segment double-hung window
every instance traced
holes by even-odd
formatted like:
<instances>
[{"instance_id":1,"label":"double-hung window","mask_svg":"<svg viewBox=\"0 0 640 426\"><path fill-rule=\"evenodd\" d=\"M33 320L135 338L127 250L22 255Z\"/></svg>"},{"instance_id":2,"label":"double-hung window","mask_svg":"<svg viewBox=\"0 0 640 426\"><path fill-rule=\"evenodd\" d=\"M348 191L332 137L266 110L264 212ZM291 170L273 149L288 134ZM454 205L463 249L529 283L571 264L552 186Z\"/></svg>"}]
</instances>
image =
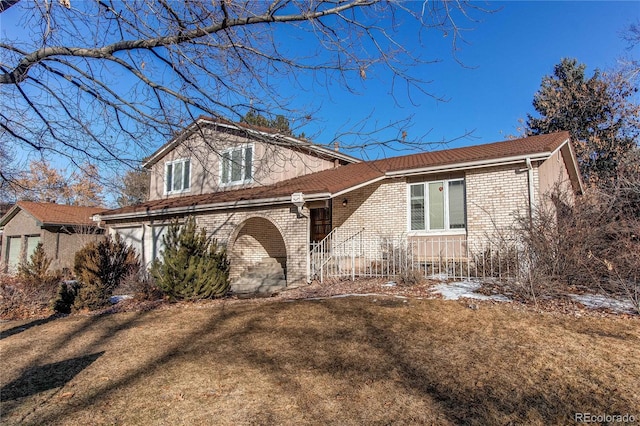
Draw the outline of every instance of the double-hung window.
<instances>
[{"instance_id":1,"label":"double-hung window","mask_svg":"<svg viewBox=\"0 0 640 426\"><path fill-rule=\"evenodd\" d=\"M190 159L180 159L165 163L165 192L168 194L186 192L190 190L190 180L191 176L190 171Z\"/></svg>"},{"instance_id":2,"label":"double-hung window","mask_svg":"<svg viewBox=\"0 0 640 426\"><path fill-rule=\"evenodd\" d=\"M464 230L466 224L464 179L452 179L412 184L409 185L409 231L425 231L442 232L460 230Z\"/></svg>"},{"instance_id":3,"label":"double-hung window","mask_svg":"<svg viewBox=\"0 0 640 426\"><path fill-rule=\"evenodd\" d=\"M251 181L253 174L253 148L250 144L242 147L237 147L223 152L221 158L221 185L231 185L245 183Z\"/></svg>"}]
</instances>

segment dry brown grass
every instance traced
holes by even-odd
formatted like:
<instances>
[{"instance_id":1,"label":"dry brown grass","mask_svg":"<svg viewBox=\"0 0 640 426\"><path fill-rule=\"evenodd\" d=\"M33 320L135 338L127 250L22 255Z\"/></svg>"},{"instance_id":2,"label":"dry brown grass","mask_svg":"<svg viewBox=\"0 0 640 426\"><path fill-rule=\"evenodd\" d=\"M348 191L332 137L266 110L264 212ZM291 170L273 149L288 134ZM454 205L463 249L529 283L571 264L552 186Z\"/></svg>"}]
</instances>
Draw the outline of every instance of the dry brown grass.
<instances>
[{"instance_id":1,"label":"dry brown grass","mask_svg":"<svg viewBox=\"0 0 640 426\"><path fill-rule=\"evenodd\" d=\"M31 324L27 321L2 323L1 358L2 423L9 424L362 424L571 424L574 412L640 415L640 350L640 320L636 318L600 318L545 314L481 302L477 311L460 302L374 297L355 297L314 301L271 301L219 302L99 316L78 316Z\"/></svg>"}]
</instances>

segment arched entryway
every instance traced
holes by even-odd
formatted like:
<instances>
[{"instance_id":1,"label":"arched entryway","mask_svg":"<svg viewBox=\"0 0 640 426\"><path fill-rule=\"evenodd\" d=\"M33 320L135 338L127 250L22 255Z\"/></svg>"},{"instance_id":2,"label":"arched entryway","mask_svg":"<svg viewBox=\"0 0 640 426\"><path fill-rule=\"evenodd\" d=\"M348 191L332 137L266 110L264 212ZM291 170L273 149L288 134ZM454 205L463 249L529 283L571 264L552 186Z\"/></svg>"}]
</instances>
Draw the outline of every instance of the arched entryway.
<instances>
[{"instance_id":1,"label":"arched entryway","mask_svg":"<svg viewBox=\"0 0 640 426\"><path fill-rule=\"evenodd\" d=\"M285 242L280 231L273 222L263 217L252 217L241 223L231 237L229 255L231 266L230 274L232 290L237 293L273 293L286 286L287 251Z\"/></svg>"}]
</instances>

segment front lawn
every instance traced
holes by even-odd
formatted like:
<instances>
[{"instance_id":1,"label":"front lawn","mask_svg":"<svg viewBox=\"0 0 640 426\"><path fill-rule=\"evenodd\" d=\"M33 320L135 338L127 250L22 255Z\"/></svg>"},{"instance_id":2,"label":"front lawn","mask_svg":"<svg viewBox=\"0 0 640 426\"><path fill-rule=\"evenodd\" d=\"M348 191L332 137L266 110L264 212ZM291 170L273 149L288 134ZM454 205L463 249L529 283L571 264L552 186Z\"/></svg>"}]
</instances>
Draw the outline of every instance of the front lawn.
<instances>
[{"instance_id":1,"label":"front lawn","mask_svg":"<svg viewBox=\"0 0 640 426\"><path fill-rule=\"evenodd\" d=\"M640 319L636 317L616 318L579 317L517 309L509 304L478 303L471 310L466 302L369 296L307 301L258 300L181 304L154 310L95 316L76 316L50 320L1 322L0 356L2 361L0 422L4 424L217 424L541 424L572 424L575 412L596 415L631 414L640 422Z\"/></svg>"}]
</instances>

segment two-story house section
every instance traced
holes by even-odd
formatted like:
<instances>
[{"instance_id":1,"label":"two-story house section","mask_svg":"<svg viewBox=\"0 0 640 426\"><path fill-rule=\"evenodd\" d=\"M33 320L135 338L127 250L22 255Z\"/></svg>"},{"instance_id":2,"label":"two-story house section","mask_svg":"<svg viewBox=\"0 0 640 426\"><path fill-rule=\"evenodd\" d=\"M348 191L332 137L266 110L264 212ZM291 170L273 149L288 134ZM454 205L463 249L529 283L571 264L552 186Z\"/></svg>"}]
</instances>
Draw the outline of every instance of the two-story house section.
<instances>
[{"instance_id":1,"label":"two-story house section","mask_svg":"<svg viewBox=\"0 0 640 426\"><path fill-rule=\"evenodd\" d=\"M291 213L291 195L288 191L285 196L269 197L274 185L317 172L331 170L361 161L355 157L266 128L205 117L201 117L143 161L143 166L151 171L149 201L140 205L114 210L100 217L113 233L118 233L138 250L144 263L149 265L162 251L162 236L172 220L205 211L217 212L207 216L196 215L199 226L206 226L222 244L227 244L233 231L236 251L229 251L232 262L231 278L238 278L246 268L256 263L277 261L281 266L282 279L276 281L293 283L292 271L299 275L295 282L306 282L307 270L306 259L288 262L283 235L303 241L308 249L307 230L295 213ZM310 213L316 230L315 239L320 240L331 230L331 219L328 208L330 200L323 200L316 203ZM296 230L290 230L291 224L283 225L293 215Z\"/></svg>"},{"instance_id":2,"label":"two-story house section","mask_svg":"<svg viewBox=\"0 0 640 426\"><path fill-rule=\"evenodd\" d=\"M284 287L301 286L328 271L354 276L374 272L396 260L383 250L378 241L403 241L416 248L410 261L421 268L450 255L468 259L494 234L509 231L518 215L531 214L550 191L560 188L571 196L582 192L582 183L568 131L473 146L420 153L372 161L362 161L331 149L267 130L239 124L201 118L145 161L144 166L152 170L151 195L149 202L102 213L98 219L113 233L118 233L139 250L145 262L150 263L162 249L162 236L169 222L191 216L226 248L231 262L232 290L239 293L271 292Z\"/></svg>"},{"instance_id":3,"label":"two-story house section","mask_svg":"<svg viewBox=\"0 0 640 426\"><path fill-rule=\"evenodd\" d=\"M242 123L234 123L204 117L200 117L176 137L164 145L142 163L144 168L151 169L150 200L191 195L199 195L231 190L269 185L299 176L348 164L359 162L357 158L287 135L282 135L271 129L252 126Z\"/></svg>"}]
</instances>

